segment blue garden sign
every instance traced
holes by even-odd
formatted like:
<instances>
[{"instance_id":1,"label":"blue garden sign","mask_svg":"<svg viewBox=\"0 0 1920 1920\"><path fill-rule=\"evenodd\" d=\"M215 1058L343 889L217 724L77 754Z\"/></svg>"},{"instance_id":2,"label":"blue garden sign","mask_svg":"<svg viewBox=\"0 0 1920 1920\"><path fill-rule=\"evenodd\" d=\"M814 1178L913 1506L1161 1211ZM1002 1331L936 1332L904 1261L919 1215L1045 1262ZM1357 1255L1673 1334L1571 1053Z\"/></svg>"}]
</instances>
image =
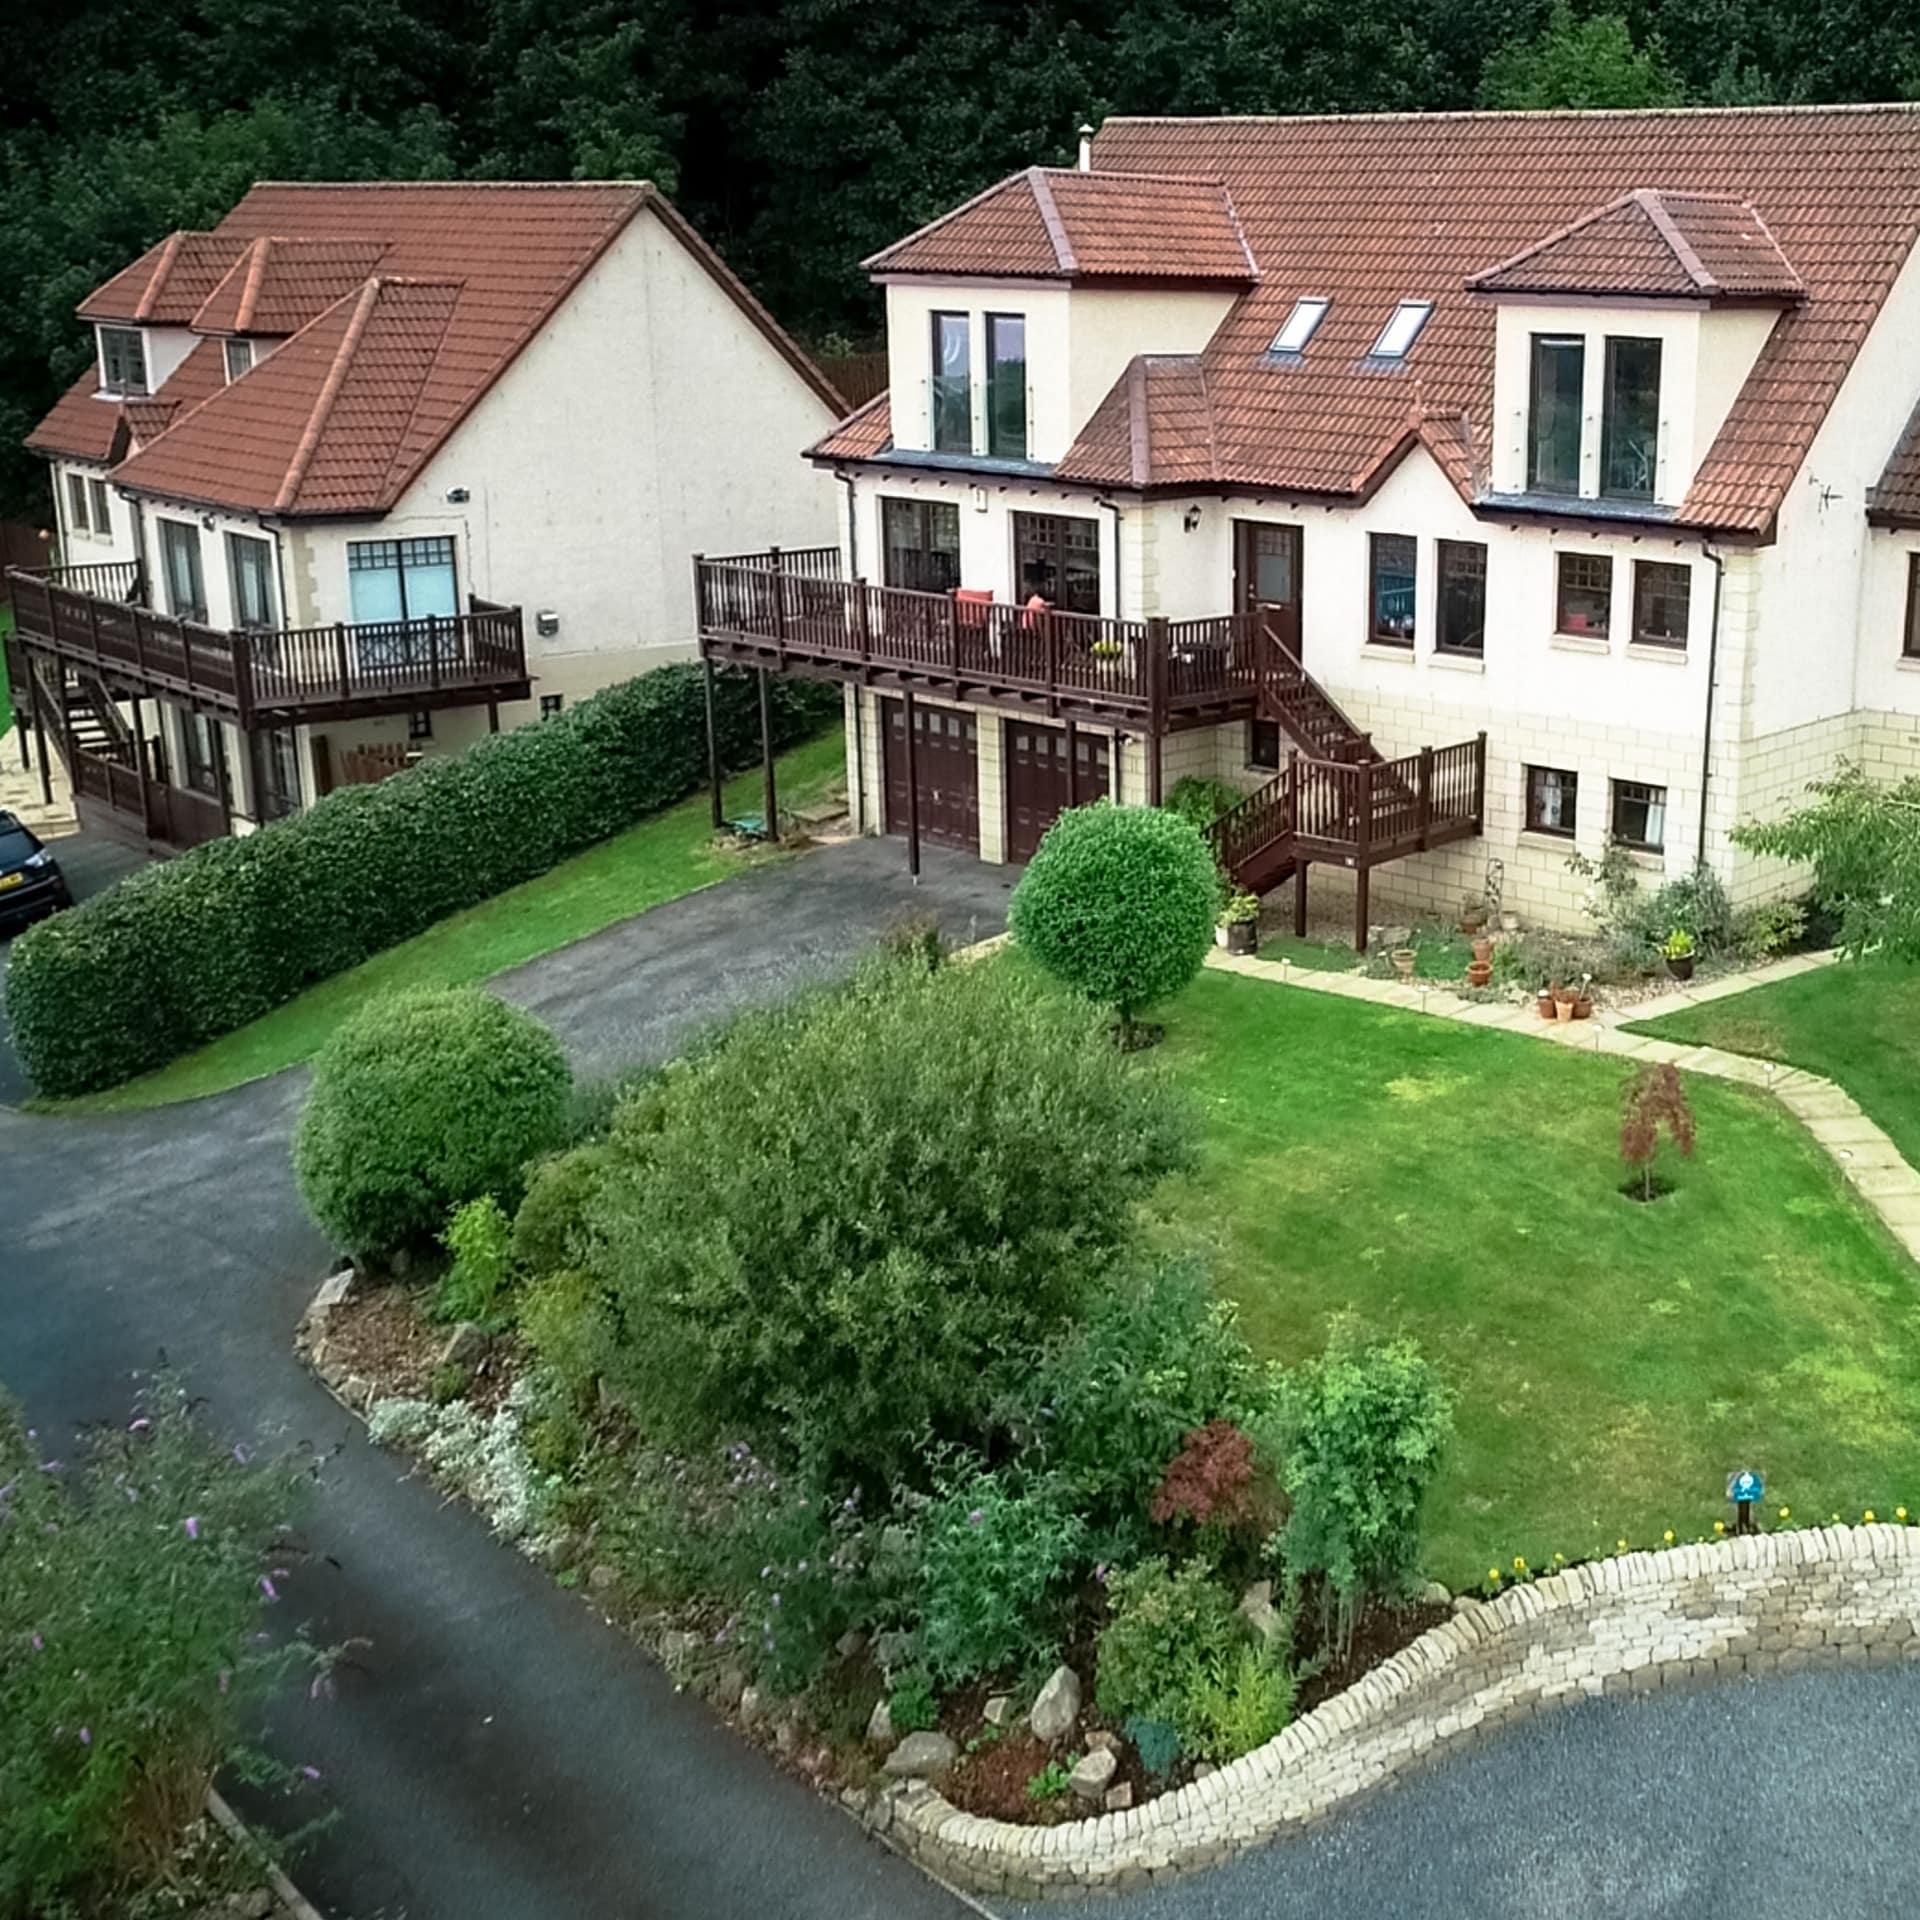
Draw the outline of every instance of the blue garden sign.
<instances>
[{"instance_id":1,"label":"blue garden sign","mask_svg":"<svg viewBox=\"0 0 1920 1920\"><path fill-rule=\"evenodd\" d=\"M1763 1496L1763 1483L1761 1474L1751 1470L1742 1470L1731 1475L1728 1482L1727 1495L1730 1502L1737 1504L1757 1503Z\"/></svg>"}]
</instances>

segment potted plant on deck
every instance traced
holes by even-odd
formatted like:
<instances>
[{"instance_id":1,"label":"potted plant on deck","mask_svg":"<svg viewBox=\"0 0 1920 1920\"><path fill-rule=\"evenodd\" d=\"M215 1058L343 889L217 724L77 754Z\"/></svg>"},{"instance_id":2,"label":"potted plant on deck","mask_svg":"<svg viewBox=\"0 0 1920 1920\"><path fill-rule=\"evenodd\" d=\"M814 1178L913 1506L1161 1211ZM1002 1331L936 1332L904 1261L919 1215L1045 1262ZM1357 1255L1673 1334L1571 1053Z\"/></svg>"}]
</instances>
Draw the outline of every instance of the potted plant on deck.
<instances>
[{"instance_id":1,"label":"potted plant on deck","mask_svg":"<svg viewBox=\"0 0 1920 1920\"><path fill-rule=\"evenodd\" d=\"M1228 896L1218 919L1218 937L1220 943L1229 954L1250 955L1256 951L1260 903L1258 897L1243 889L1235 889Z\"/></svg>"},{"instance_id":2,"label":"potted plant on deck","mask_svg":"<svg viewBox=\"0 0 1920 1920\"><path fill-rule=\"evenodd\" d=\"M1694 975L1696 944L1693 936L1686 929L1676 928L1669 933L1662 950L1670 976L1679 981L1689 981Z\"/></svg>"}]
</instances>

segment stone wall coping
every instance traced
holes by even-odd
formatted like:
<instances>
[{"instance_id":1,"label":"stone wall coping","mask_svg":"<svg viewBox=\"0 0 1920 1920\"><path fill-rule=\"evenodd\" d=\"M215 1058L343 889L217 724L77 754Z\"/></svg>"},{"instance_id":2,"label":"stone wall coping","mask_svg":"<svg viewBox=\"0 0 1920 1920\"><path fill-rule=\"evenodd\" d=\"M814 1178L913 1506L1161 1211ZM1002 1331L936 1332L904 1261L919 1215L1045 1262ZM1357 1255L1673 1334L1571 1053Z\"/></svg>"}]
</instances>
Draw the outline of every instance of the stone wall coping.
<instances>
[{"instance_id":1,"label":"stone wall coping","mask_svg":"<svg viewBox=\"0 0 1920 1920\"><path fill-rule=\"evenodd\" d=\"M961 1813L923 1781L888 1788L870 1803L867 1818L902 1850L965 1888L1016 1895L1135 1884L1206 1865L1359 1797L1397 1771L1503 1720L1566 1700L1740 1670L1767 1671L1819 1657L1920 1657L1920 1527L1880 1522L1743 1536L1628 1553L1542 1575L1448 1618L1253 1752L1142 1806L1040 1829ZM1542 1631L1564 1622L1587 1627L1587 1641L1544 1661L1530 1658ZM1858 1575L1845 1593L1830 1577ZM1755 1613L1760 1599L1783 1603Z\"/></svg>"}]
</instances>

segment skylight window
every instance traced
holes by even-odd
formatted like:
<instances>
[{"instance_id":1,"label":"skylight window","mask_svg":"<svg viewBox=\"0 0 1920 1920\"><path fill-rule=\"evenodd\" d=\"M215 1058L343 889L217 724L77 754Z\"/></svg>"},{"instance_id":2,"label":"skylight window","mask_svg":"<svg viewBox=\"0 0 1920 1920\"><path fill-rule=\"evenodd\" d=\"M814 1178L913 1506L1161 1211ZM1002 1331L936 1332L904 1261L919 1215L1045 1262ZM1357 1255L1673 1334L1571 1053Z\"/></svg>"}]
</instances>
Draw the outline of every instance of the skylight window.
<instances>
[{"instance_id":1,"label":"skylight window","mask_svg":"<svg viewBox=\"0 0 1920 1920\"><path fill-rule=\"evenodd\" d=\"M1432 311L1432 302L1403 301L1395 309L1372 348L1371 358L1397 360L1404 358L1420 333Z\"/></svg>"},{"instance_id":2,"label":"skylight window","mask_svg":"<svg viewBox=\"0 0 1920 1920\"><path fill-rule=\"evenodd\" d=\"M1270 352L1282 354L1295 354L1303 350L1328 310L1330 303L1328 299L1308 297L1298 300L1271 344Z\"/></svg>"}]
</instances>

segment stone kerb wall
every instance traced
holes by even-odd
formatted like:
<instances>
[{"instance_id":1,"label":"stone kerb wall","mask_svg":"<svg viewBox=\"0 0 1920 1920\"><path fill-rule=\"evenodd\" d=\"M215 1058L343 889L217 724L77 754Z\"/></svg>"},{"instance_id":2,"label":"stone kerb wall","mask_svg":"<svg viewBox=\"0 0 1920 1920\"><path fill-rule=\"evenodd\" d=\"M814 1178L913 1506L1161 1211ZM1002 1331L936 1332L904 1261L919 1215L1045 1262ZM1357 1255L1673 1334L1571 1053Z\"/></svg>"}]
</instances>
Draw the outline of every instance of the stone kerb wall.
<instances>
[{"instance_id":1,"label":"stone kerb wall","mask_svg":"<svg viewBox=\"0 0 1920 1920\"><path fill-rule=\"evenodd\" d=\"M1595 1562L1508 1591L1445 1622L1252 1754L1144 1807L1048 1828L1029 1828L963 1814L923 1782L892 1788L869 1805L867 1820L928 1868L976 1892L1016 1894L1129 1889L1207 1865L1328 1812L1450 1744L1576 1696L1649 1691L1719 1675L1787 1671L1814 1663L1920 1658L1920 1528L1870 1525L1736 1538Z\"/></svg>"}]
</instances>

